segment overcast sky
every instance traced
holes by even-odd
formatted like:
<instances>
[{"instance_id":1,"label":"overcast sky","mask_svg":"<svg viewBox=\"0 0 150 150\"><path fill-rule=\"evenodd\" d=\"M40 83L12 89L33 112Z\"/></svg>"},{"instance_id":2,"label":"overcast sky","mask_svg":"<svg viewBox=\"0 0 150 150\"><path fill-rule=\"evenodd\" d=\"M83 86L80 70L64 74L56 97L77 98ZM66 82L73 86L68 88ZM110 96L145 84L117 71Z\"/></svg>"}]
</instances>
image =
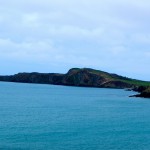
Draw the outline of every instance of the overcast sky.
<instances>
[{"instance_id":1,"label":"overcast sky","mask_svg":"<svg viewBox=\"0 0 150 150\"><path fill-rule=\"evenodd\" d=\"M148 0L70 0L11 0L4 0L0 2L0 74L12 74L20 72L58 72L62 73L73 67L84 67L93 68L134 78L146 80L150 80L150 1Z\"/></svg>"}]
</instances>

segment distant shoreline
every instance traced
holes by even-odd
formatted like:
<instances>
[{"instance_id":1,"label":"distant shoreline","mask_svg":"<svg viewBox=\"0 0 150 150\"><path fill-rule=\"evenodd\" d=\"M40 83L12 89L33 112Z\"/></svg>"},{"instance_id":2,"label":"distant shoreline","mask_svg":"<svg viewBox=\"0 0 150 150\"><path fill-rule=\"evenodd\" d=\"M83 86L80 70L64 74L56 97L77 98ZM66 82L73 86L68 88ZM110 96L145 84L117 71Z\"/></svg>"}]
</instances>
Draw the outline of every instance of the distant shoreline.
<instances>
[{"instance_id":1,"label":"distant shoreline","mask_svg":"<svg viewBox=\"0 0 150 150\"><path fill-rule=\"evenodd\" d=\"M35 73L37 72L29 73L19 73L14 75L6 76L0 76L0 81L8 82L25 83L45 84L57 85L72 86L81 87L100 88L104 88L123 89L128 89L137 92L141 93L134 96L137 97L139 97L150 98L150 82L143 81L129 78L125 77L115 74L108 73L103 71L91 69L89 68L71 68L66 74L52 73Z\"/></svg>"}]
</instances>

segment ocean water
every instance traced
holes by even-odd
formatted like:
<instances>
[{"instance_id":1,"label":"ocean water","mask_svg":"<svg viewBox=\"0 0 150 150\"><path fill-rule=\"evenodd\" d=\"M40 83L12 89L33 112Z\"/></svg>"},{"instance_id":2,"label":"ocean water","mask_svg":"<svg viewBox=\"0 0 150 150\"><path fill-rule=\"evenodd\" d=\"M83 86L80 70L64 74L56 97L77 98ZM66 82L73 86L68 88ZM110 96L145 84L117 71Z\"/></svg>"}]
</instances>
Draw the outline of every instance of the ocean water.
<instances>
[{"instance_id":1,"label":"ocean water","mask_svg":"<svg viewBox=\"0 0 150 150\"><path fill-rule=\"evenodd\" d=\"M9 83L0 82L0 150L150 150L150 99L136 98L130 98L127 96L134 94L134 92L115 89L81 88L83 87L71 87L48 85L31 84Z\"/></svg>"}]
</instances>

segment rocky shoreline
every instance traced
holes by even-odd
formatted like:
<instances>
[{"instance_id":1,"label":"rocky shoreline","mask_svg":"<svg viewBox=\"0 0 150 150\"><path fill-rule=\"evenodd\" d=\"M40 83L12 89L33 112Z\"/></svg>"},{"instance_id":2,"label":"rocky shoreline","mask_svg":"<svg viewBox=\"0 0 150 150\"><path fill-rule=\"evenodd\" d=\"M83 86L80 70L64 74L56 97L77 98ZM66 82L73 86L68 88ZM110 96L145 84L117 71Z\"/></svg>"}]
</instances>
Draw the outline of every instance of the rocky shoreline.
<instances>
[{"instance_id":1,"label":"rocky shoreline","mask_svg":"<svg viewBox=\"0 0 150 150\"><path fill-rule=\"evenodd\" d=\"M145 86L147 87L141 86L139 86L138 89L133 89L133 91L135 91L139 93L140 94L137 94L130 97L139 97L146 98L150 98L150 86Z\"/></svg>"}]
</instances>

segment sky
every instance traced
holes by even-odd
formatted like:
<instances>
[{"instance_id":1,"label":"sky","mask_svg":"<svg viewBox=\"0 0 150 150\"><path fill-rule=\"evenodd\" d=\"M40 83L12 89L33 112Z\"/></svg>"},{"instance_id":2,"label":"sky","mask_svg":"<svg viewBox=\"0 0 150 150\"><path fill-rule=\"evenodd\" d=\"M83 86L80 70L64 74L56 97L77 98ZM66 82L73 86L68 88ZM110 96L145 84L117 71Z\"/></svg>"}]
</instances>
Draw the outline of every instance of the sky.
<instances>
[{"instance_id":1,"label":"sky","mask_svg":"<svg viewBox=\"0 0 150 150\"><path fill-rule=\"evenodd\" d=\"M92 68L118 74L129 77L144 80L150 81L150 15L150 0L79 0L6 0L0 2L0 74L5 75L14 74L20 72L51 72L66 73L71 68L77 67L82 68Z\"/></svg>"}]
</instances>

